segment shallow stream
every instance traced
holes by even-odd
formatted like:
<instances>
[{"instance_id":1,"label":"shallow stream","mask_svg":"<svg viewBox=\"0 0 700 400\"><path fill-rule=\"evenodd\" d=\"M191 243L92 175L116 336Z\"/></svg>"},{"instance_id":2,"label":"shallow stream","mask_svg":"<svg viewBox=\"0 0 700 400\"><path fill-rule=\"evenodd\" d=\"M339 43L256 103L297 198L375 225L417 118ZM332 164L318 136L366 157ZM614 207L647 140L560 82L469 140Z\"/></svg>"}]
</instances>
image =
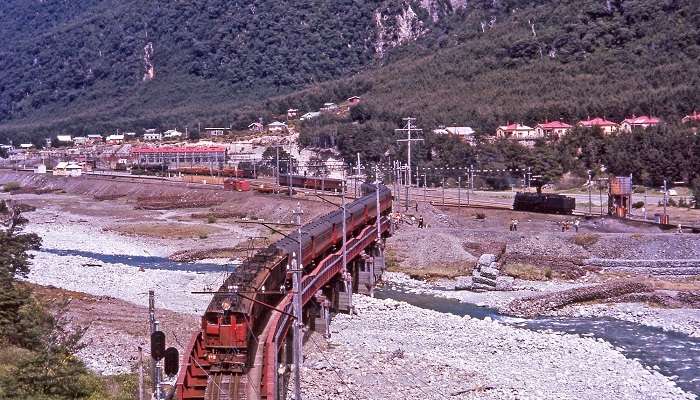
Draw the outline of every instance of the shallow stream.
<instances>
[{"instance_id":1,"label":"shallow stream","mask_svg":"<svg viewBox=\"0 0 700 400\"><path fill-rule=\"evenodd\" d=\"M700 397L700 339L691 337L681 333L665 331L660 328L646 326L630 322L608 318L594 318L542 317L534 319L515 318L499 314L497 310L455 300L442 298L424 294L409 293L401 288L378 288L375 292L376 298L388 298L408 303L418 307L461 316L467 315L481 319L488 317L513 326L538 331L552 331L598 338L609 342L627 357L638 360L641 364L654 369L674 380L683 389Z\"/></svg>"}]
</instances>

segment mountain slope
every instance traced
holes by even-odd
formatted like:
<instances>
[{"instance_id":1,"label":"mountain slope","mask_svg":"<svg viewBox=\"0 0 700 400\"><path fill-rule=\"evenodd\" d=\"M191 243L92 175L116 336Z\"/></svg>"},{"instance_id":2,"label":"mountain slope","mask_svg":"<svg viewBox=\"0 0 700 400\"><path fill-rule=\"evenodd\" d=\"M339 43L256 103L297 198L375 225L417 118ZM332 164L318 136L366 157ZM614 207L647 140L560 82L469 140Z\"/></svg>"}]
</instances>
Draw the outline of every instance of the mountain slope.
<instances>
[{"instance_id":1,"label":"mountain slope","mask_svg":"<svg viewBox=\"0 0 700 400\"><path fill-rule=\"evenodd\" d=\"M336 101L354 93L363 95L372 118L394 123L403 114L418 116L425 128L441 124L467 124L486 132L508 120L531 122L546 118L571 119L596 114L618 119L632 113L650 113L673 118L700 105L700 12L694 0L508 0L336 1L306 0L293 2L212 0L139 2L134 0L83 0L79 2L10 0L9 5L0 6L0 32L11 38L0 45L0 137L26 137L35 134L100 132L117 128L194 126L198 123L245 125L257 116L282 112L288 107L315 109L324 101Z\"/></svg>"}]
</instances>

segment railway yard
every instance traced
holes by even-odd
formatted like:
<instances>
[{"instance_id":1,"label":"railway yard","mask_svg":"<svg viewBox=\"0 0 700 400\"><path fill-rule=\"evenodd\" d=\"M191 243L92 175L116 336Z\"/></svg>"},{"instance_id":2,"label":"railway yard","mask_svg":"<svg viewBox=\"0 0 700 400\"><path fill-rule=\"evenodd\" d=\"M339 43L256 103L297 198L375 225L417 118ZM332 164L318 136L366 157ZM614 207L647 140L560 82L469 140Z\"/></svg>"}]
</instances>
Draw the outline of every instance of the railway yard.
<instances>
[{"instance_id":1,"label":"railway yard","mask_svg":"<svg viewBox=\"0 0 700 400\"><path fill-rule=\"evenodd\" d=\"M354 295L355 312L334 314L328 338L309 330L304 346L305 362L301 372L304 399L402 399L410 396L427 399L459 398L502 399L693 399L700 393L700 352L700 236L686 229L682 234L647 223L608 218L542 214L491 208L442 207L442 193L412 190L411 199L424 200L399 208L404 215L394 234L386 239L385 258L388 270L374 297ZM233 269L231 260L244 260L282 236L255 222L290 223L297 203L304 209L304 223L337 209L311 194L298 193L291 199L283 195L229 192L193 186L188 189L162 182L143 184L86 178L36 180L20 173L0 171L0 184L19 180L27 189L0 197L37 207L24 215L30 220L26 230L41 235L43 248L36 252L29 281L42 288L37 292L46 299L73 298L68 311L75 324L90 326L84 339L88 345L79 355L91 369L106 374L133 372L139 346L148 347L148 290L155 289L157 314L168 341L186 355L189 335L199 328L200 318L212 297L192 292L216 290ZM509 290L471 291L474 269L483 254L495 254ZM516 313L512 302L550 295L545 300L554 306L526 315ZM510 201L504 193L474 192L468 201L485 206ZM698 210L672 210L674 220L693 227L700 221ZM611 288L588 298L575 291L606 284ZM679 355L662 348L659 337L688 351ZM449 190L446 203L464 202L464 194ZM561 231L564 221L581 220L578 230ZM619 289L632 280L640 285L623 293ZM508 229L514 218L518 220L518 231ZM586 195L576 194L577 209ZM416 221L422 217L426 228L418 228ZM638 337L622 329L638 329ZM633 352L646 346L647 352Z\"/></svg>"}]
</instances>

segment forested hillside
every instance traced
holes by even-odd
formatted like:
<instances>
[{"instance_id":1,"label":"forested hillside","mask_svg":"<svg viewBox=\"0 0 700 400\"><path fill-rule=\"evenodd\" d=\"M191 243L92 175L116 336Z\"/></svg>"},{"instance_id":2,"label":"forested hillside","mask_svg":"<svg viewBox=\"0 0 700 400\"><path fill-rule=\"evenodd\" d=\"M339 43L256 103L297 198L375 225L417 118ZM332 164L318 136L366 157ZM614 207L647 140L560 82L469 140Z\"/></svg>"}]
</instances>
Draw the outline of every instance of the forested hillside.
<instances>
[{"instance_id":1,"label":"forested hillside","mask_svg":"<svg viewBox=\"0 0 700 400\"><path fill-rule=\"evenodd\" d=\"M141 2L134 0L29 1L11 0L0 6L0 31L5 39L0 45L0 141L34 135L77 134L115 129L233 124L242 127L258 116L282 112L289 106L311 111L326 101L337 101L351 95L363 95L365 119L394 128L401 116L412 114L425 129L441 124L469 125L484 133L509 120L530 123L546 118L571 120L593 114L620 119L631 114L654 114L671 120L700 106L700 8L695 0L568 0L382 1L241 1Z\"/></svg>"},{"instance_id":2,"label":"forested hillside","mask_svg":"<svg viewBox=\"0 0 700 400\"><path fill-rule=\"evenodd\" d=\"M0 107L0 124L5 132L90 129L98 130L119 128L128 129L129 125L152 126L212 121L225 124L233 107L353 73L375 60L378 51L384 52L419 30L420 25L434 23L426 12L404 16L409 4L377 0L343 1L301 0L292 2L207 0L189 1L85 0L68 2L61 0L9 0L0 5ZM443 15L451 10L448 4L438 7ZM376 17L382 21L381 30L375 22Z\"/></svg>"}]
</instances>

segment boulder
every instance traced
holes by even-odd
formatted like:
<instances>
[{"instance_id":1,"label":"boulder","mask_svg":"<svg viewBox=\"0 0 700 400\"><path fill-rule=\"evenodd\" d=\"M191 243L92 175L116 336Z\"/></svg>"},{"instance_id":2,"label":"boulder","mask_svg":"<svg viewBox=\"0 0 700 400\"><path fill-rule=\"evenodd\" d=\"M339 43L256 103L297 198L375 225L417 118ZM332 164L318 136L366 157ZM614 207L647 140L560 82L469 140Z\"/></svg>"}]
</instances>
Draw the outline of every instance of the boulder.
<instances>
[{"instance_id":1,"label":"boulder","mask_svg":"<svg viewBox=\"0 0 700 400\"><path fill-rule=\"evenodd\" d=\"M479 257L478 264L480 266L490 266L490 264L496 261L496 256L493 254L483 254Z\"/></svg>"},{"instance_id":2,"label":"boulder","mask_svg":"<svg viewBox=\"0 0 700 400\"><path fill-rule=\"evenodd\" d=\"M483 267L479 270L479 274L484 277L492 279L496 279L499 275L499 271L500 270L489 267Z\"/></svg>"}]
</instances>

